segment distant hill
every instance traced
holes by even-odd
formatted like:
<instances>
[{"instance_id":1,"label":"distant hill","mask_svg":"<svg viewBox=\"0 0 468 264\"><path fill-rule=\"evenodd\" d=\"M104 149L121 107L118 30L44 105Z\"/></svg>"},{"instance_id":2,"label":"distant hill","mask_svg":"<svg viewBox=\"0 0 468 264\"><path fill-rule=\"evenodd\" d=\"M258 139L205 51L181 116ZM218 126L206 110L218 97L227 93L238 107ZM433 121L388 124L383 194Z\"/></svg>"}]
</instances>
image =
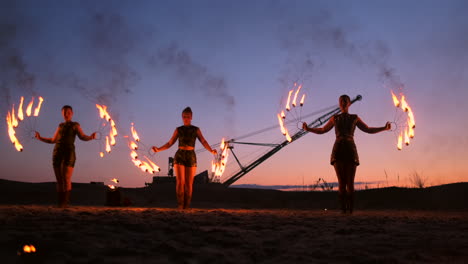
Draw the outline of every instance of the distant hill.
<instances>
[{"instance_id":1,"label":"distant hill","mask_svg":"<svg viewBox=\"0 0 468 264\"><path fill-rule=\"evenodd\" d=\"M304 209L337 209L337 191L327 192L316 191L312 192L281 191L266 189L244 188L228 188L220 184L195 184L192 206L196 208L279 208ZM468 210L468 182L462 182L425 188L421 189L393 187L364 190L356 191L356 210L372 209L421 210ZM27 204L54 205L56 201L55 183L27 183L0 179L0 204ZM174 184L160 184L141 188L122 188L118 190L123 198L130 202L131 206L144 207L176 207ZM73 183L73 190L71 200L73 205L105 205L109 190L108 186L83 183Z\"/></svg>"}]
</instances>

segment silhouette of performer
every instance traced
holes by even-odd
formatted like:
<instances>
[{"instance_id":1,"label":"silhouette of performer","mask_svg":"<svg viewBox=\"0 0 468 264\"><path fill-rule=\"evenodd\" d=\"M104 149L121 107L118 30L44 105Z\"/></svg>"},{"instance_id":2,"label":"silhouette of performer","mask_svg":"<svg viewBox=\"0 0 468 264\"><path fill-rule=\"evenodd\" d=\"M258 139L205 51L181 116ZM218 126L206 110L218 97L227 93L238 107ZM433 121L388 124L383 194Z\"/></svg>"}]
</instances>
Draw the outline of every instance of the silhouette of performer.
<instances>
[{"instance_id":1,"label":"silhouette of performer","mask_svg":"<svg viewBox=\"0 0 468 264\"><path fill-rule=\"evenodd\" d=\"M174 167L176 175L176 194L179 209L189 209L192 195L193 182L197 166L196 154L194 150L195 146L195 142L197 138L206 149L213 154L217 154L216 150L213 150L203 136L200 128L196 127L191 124L192 118L192 111L190 107L186 107L182 113L182 119L184 125L176 128L171 139L167 143L160 147L153 146L152 149L155 152L163 151L171 147L178 138L179 144L178 149L174 157Z\"/></svg>"},{"instance_id":2,"label":"silhouette of performer","mask_svg":"<svg viewBox=\"0 0 468 264\"><path fill-rule=\"evenodd\" d=\"M84 134L79 123L72 121L73 111L72 107L68 105L62 106L62 115L65 121L66 122L60 123L53 137L54 138L47 138L41 137L40 133L36 131L35 134L35 138L43 142L55 145L53 152L53 167L57 182L56 187L58 195L58 207L64 208L67 207L70 199L70 195L72 187L71 184L71 179L73 172L76 159L74 142L77 135L83 141L95 140L96 132L88 136Z\"/></svg>"},{"instance_id":3,"label":"silhouette of performer","mask_svg":"<svg viewBox=\"0 0 468 264\"><path fill-rule=\"evenodd\" d=\"M356 126L364 132L372 134L391 129L390 121L383 127L368 127L357 115L348 113L349 106L351 105L351 101L349 95L343 95L339 97L339 106L341 110L341 114L334 115L330 119L322 128L310 128L304 121L303 126L304 130L318 134L323 134L335 127L336 140L333 147L330 163L333 165L339 182L339 198L342 212L346 214L346 211L353 212L354 194L354 180L357 166L359 165L359 159L354 139L354 133Z\"/></svg>"}]
</instances>

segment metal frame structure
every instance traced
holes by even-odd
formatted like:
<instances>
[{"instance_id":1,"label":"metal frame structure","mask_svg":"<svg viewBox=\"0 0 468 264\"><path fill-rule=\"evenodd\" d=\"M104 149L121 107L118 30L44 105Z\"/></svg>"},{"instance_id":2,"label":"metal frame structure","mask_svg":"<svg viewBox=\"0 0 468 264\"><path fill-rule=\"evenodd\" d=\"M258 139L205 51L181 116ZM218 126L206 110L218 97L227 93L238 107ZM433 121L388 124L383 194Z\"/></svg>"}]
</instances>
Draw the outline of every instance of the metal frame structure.
<instances>
[{"instance_id":1,"label":"metal frame structure","mask_svg":"<svg viewBox=\"0 0 468 264\"><path fill-rule=\"evenodd\" d=\"M244 142L239 142L234 139L228 141L228 144L241 144L262 146L273 147L272 149L257 159L246 166L243 166L240 162L238 158L233 151L233 147L229 145L231 152L235 158L241 170L239 171L222 183L226 186L230 186L231 185L249 172L269 158L286 146L297 140L306 134L307 132L303 130L300 130L291 137L291 142L286 140L279 144L256 143ZM318 127L328 121L332 116L341 112L340 108L336 106L336 108L324 114L307 125L310 127ZM362 100L362 95L357 95L351 102L352 105L354 102Z\"/></svg>"}]
</instances>

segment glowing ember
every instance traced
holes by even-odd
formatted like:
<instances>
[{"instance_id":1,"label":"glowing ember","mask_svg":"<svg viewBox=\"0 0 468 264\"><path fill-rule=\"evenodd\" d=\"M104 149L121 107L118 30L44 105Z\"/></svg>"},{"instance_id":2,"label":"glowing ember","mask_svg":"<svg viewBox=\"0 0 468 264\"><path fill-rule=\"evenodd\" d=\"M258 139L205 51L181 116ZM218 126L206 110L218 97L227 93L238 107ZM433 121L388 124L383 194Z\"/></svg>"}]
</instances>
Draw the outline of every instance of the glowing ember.
<instances>
[{"instance_id":1,"label":"glowing ember","mask_svg":"<svg viewBox=\"0 0 468 264\"><path fill-rule=\"evenodd\" d=\"M104 157L104 153L102 152L100 152L100 157L103 158Z\"/></svg>"},{"instance_id":2,"label":"glowing ember","mask_svg":"<svg viewBox=\"0 0 468 264\"><path fill-rule=\"evenodd\" d=\"M41 97L39 97L39 102L37 106L34 111L34 115L36 118L39 114L43 100L43 98Z\"/></svg>"},{"instance_id":3,"label":"glowing ember","mask_svg":"<svg viewBox=\"0 0 468 264\"><path fill-rule=\"evenodd\" d=\"M119 183L119 180L115 178L111 179L111 181L115 183Z\"/></svg>"},{"instance_id":4,"label":"glowing ember","mask_svg":"<svg viewBox=\"0 0 468 264\"><path fill-rule=\"evenodd\" d=\"M112 185L108 185L109 188L112 189L116 189L116 186Z\"/></svg>"},{"instance_id":5,"label":"glowing ember","mask_svg":"<svg viewBox=\"0 0 468 264\"><path fill-rule=\"evenodd\" d=\"M31 245L24 245L23 248L23 252L26 253L35 253L36 251L36 250L35 246Z\"/></svg>"}]
</instances>

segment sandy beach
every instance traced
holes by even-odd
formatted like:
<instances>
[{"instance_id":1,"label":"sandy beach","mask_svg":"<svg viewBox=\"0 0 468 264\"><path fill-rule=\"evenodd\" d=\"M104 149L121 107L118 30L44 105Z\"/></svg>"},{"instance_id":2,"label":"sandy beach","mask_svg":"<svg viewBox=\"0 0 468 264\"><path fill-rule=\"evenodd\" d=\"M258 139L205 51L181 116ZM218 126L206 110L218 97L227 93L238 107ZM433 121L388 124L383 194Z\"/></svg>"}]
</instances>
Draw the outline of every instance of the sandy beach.
<instances>
[{"instance_id":1,"label":"sandy beach","mask_svg":"<svg viewBox=\"0 0 468 264\"><path fill-rule=\"evenodd\" d=\"M264 192L260 190L225 190L225 199L216 199L217 195L222 196L222 189L213 191L211 204L204 200L203 195L194 198L194 209L184 211L173 209L173 190L168 191L167 202L161 192L157 200L150 190L126 190L125 195L131 198L134 205L125 207L110 207L102 205L105 201L103 187L77 184L74 206L64 209L54 207L53 185L10 182L2 182L0 188L8 197L2 196L0 208L0 252L2 263L468 263L468 212L460 203L457 210L445 210L433 209L441 205L431 205L432 209L405 209L395 201L394 209L382 208L375 209L367 199L379 201L376 197L387 195L384 190L358 194L361 208L352 215L343 215L333 208L313 208L324 203L335 203L336 193L309 193L319 204L313 204L308 208L294 208L295 201L303 200L305 193ZM36 253L23 253L23 245L35 245ZM31 196L11 186L22 186L30 191ZM429 189L417 190L422 197L428 192L438 193ZM279 208L264 208L279 203L279 199L284 200ZM463 203L466 196L454 199ZM414 198L410 204L414 207L418 199ZM257 202L251 201L255 197L259 197ZM432 199L437 202L446 199ZM453 185L452 189L462 187ZM99 194L99 199L93 196Z\"/></svg>"}]
</instances>

